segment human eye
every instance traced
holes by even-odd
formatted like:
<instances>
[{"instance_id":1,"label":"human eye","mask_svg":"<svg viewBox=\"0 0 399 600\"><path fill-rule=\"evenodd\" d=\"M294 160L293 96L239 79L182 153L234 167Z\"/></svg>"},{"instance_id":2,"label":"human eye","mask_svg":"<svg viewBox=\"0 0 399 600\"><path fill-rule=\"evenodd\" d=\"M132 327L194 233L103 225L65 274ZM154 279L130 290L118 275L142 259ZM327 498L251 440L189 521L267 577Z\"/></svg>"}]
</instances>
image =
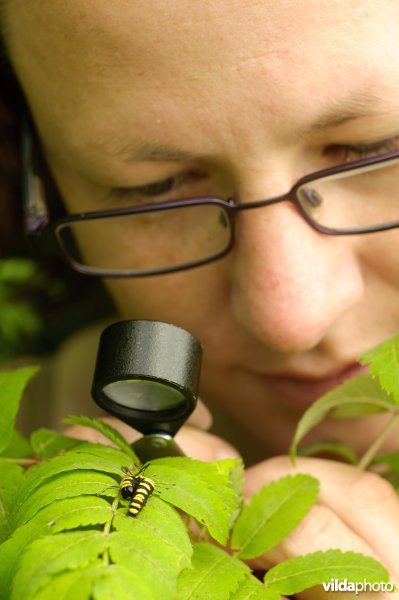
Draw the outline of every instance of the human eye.
<instances>
[{"instance_id":1,"label":"human eye","mask_svg":"<svg viewBox=\"0 0 399 600\"><path fill-rule=\"evenodd\" d=\"M119 200L125 200L132 204L147 204L153 201L158 202L179 200L189 196L201 195L204 181L207 177L206 173L198 171L189 171L143 185L130 187L113 188L112 195Z\"/></svg>"},{"instance_id":2,"label":"human eye","mask_svg":"<svg viewBox=\"0 0 399 600\"><path fill-rule=\"evenodd\" d=\"M332 144L325 148L324 153L326 157L331 158L338 163L343 163L356 161L381 155L395 151L399 151L399 136L370 143L344 144Z\"/></svg>"}]
</instances>

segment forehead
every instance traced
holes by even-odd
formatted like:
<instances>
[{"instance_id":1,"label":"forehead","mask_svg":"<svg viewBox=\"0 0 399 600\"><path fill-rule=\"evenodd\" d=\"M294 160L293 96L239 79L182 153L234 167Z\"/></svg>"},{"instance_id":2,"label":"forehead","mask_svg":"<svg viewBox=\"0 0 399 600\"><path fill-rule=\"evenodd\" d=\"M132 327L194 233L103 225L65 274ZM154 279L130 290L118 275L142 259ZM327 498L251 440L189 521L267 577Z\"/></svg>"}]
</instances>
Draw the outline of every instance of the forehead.
<instances>
[{"instance_id":1,"label":"forehead","mask_svg":"<svg viewBox=\"0 0 399 600\"><path fill-rule=\"evenodd\" d=\"M90 77L102 76L110 68L118 72L121 68L129 69L132 75L146 79L161 74L164 68L172 77L175 84L184 84L213 72L224 72L234 69L249 70L259 64L278 67L282 64L303 69L308 66L301 62L308 51L312 49L312 62L317 64L317 56L342 59L346 51L353 53L360 44L375 45L373 40L381 42L385 34L398 30L393 13L399 18L399 10L396 0L381 2L377 8L372 0L360 2L344 0L267 0L242 2L242 0L200 0L165 0L152 3L126 0L65 0L61 3L53 0L12 0L8 6L8 29L11 46L14 52L29 50L49 68L51 62L73 67L77 74L90 71Z\"/></svg>"},{"instance_id":2,"label":"forehead","mask_svg":"<svg viewBox=\"0 0 399 600\"><path fill-rule=\"evenodd\" d=\"M281 129L287 124L287 131L293 126L286 114L310 116L316 105L324 103L334 94L344 94L349 86L382 90L399 77L391 67L396 64L399 47L399 3L395 0L376 1L320 0L268 0L242 2L238 0L166 0L154 2L122 0L29 0L14 0L9 4L7 27L11 56L38 120L45 129L47 123L62 137L67 123L70 143L78 143L82 127L98 139L108 137L108 127L141 126L143 121L157 127L157 123L168 121L178 129L183 115L191 126L225 116L225 106L229 107L229 119L242 121L245 110L257 111Z\"/></svg>"}]
</instances>

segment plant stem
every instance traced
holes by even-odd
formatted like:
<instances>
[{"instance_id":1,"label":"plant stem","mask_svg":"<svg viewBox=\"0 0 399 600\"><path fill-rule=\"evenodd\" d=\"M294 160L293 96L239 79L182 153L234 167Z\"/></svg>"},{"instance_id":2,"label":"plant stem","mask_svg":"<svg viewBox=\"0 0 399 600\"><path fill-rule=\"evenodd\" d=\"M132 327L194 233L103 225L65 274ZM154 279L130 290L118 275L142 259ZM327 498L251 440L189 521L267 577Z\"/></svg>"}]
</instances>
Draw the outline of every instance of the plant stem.
<instances>
[{"instance_id":1,"label":"plant stem","mask_svg":"<svg viewBox=\"0 0 399 600\"><path fill-rule=\"evenodd\" d=\"M110 534L113 518L114 516L118 505L119 503L119 493L114 499L111 507L112 515L112 516L109 521L104 524L103 532L106 536ZM107 567L110 563L110 559L109 550L107 549L103 554L103 562Z\"/></svg>"},{"instance_id":2,"label":"plant stem","mask_svg":"<svg viewBox=\"0 0 399 600\"><path fill-rule=\"evenodd\" d=\"M370 447L365 453L357 465L359 469L366 470L370 464L385 440L394 429L399 423L399 411L395 411L392 417Z\"/></svg>"}]
</instances>

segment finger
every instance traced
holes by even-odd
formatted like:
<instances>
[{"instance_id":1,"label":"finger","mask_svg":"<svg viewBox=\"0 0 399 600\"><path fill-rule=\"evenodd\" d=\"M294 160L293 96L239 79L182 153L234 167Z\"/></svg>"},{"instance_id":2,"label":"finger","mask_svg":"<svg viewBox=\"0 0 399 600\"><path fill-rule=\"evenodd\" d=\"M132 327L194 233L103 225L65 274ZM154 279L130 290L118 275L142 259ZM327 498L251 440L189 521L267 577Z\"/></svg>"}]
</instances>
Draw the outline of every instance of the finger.
<instances>
[{"instance_id":1,"label":"finger","mask_svg":"<svg viewBox=\"0 0 399 600\"><path fill-rule=\"evenodd\" d=\"M287 457L278 457L264 462L251 469L246 491L251 494L261 486L286 474L306 473L316 477L320 482L319 506L312 512L319 511L314 527L319 528L318 521L323 526L318 535L311 534L310 539L319 546L327 541L328 535L333 535L334 542L340 542L335 546L346 550L350 549L364 552L368 549L368 554L377 558L389 569L392 576L399 580L399 569L397 557L399 556L399 499L392 486L376 474L362 471L350 465L312 458L299 458L294 468ZM330 539L328 548L334 547ZM309 519L305 518L305 526ZM329 513L319 513L325 510ZM342 531L338 537L338 530Z\"/></svg>"},{"instance_id":2,"label":"finger","mask_svg":"<svg viewBox=\"0 0 399 600\"><path fill-rule=\"evenodd\" d=\"M203 402L198 399L196 408L193 413L188 419L187 424L202 430L207 430L211 427L212 423L212 417L210 412Z\"/></svg>"},{"instance_id":3,"label":"finger","mask_svg":"<svg viewBox=\"0 0 399 600\"><path fill-rule=\"evenodd\" d=\"M186 455L199 460L208 461L220 460L228 458L235 458L239 457L239 453L229 443L214 435L200 430L194 427L186 425L177 434L175 438L176 441ZM99 432L90 428L79 426L74 426L67 429L65 433L69 436L95 443L101 443L110 445L110 440L106 438ZM143 436L126 424L112 417L105 417L100 420L107 423L119 431L126 439L129 443L133 443Z\"/></svg>"},{"instance_id":4,"label":"finger","mask_svg":"<svg viewBox=\"0 0 399 600\"><path fill-rule=\"evenodd\" d=\"M221 438L209 433L201 431L195 428L188 426L184 426L177 434L175 439L179 445L187 455L193 458L207 462L229 458L238 458L240 453L230 444Z\"/></svg>"}]
</instances>

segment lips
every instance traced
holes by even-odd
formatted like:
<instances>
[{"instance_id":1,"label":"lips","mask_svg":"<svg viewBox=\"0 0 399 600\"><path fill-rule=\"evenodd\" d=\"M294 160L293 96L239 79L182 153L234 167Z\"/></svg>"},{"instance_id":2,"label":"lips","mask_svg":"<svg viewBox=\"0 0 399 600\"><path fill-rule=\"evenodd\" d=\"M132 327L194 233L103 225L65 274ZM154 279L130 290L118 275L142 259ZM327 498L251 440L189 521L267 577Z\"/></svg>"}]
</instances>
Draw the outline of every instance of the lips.
<instances>
[{"instance_id":1,"label":"lips","mask_svg":"<svg viewBox=\"0 0 399 600\"><path fill-rule=\"evenodd\" d=\"M306 410L319 398L348 379L368 371L368 367L360 365L356 363L346 367L335 373L318 378L284 375L265 377L269 391L278 402L300 411Z\"/></svg>"}]
</instances>

